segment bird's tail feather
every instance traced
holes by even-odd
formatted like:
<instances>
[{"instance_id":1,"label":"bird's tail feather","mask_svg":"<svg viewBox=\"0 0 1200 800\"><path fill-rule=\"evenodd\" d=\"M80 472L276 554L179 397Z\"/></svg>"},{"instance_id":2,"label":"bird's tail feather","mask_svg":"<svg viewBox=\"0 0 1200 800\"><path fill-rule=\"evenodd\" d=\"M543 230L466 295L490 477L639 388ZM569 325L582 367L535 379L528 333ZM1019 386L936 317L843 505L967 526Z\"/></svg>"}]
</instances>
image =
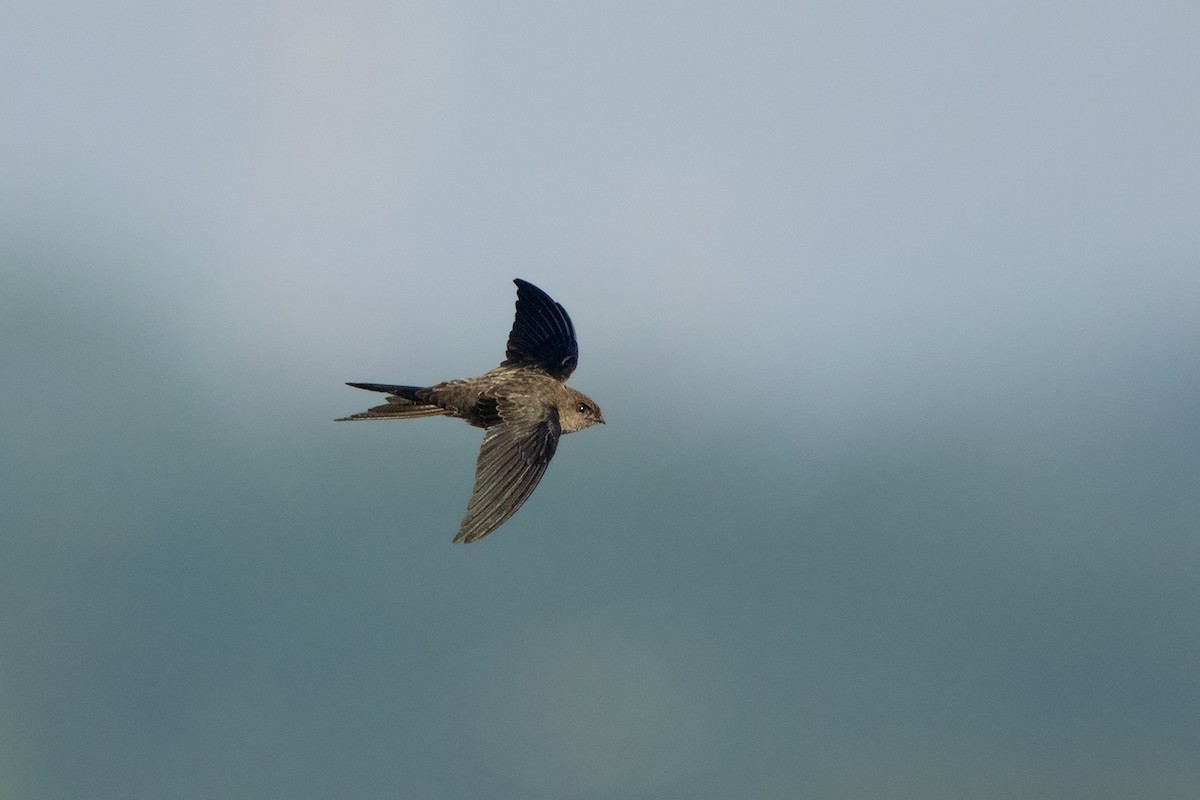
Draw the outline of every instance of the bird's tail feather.
<instances>
[{"instance_id":1,"label":"bird's tail feather","mask_svg":"<svg viewBox=\"0 0 1200 800\"><path fill-rule=\"evenodd\" d=\"M418 401L422 399L419 395L429 390L425 387L402 385L395 385L371 383L363 383L351 382L346 385L370 391L386 393L405 399L413 401Z\"/></svg>"},{"instance_id":2,"label":"bird's tail feather","mask_svg":"<svg viewBox=\"0 0 1200 800\"><path fill-rule=\"evenodd\" d=\"M366 411L336 420L341 421L368 419L404 419L442 415L446 413L445 409L428 401L428 389L423 387L366 383L349 383L348 385L366 390L388 393L387 403L370 408Z\"/></svg>"}]
</instances>

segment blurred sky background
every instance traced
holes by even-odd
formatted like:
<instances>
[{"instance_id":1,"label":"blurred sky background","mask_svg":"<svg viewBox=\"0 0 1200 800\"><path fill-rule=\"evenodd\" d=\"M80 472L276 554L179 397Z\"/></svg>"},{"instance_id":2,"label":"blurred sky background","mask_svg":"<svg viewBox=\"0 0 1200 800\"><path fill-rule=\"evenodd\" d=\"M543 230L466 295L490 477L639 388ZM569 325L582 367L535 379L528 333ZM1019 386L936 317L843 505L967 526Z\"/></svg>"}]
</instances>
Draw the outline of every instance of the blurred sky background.
<instances>
[{"instance_id":1,"label":"blurred sky background","mask_svg":"<svg viewBox=\"0 0 1200 800\"><path fill-rule=\"evenodd\" d=\"M0 10L0 796L15 798L1194 798L1200 796L1200 9L1194 2L770 3L16 2ZM469 495L480 432L454 420L333 424L376 400L343 381L426 383L484 372L502 359L519 275L541 286L570 310L582 345L573 385L598 400L610 424L566 439L538 492L498 533L468 548L450 544Z\"/></svg>"}]
</instances>

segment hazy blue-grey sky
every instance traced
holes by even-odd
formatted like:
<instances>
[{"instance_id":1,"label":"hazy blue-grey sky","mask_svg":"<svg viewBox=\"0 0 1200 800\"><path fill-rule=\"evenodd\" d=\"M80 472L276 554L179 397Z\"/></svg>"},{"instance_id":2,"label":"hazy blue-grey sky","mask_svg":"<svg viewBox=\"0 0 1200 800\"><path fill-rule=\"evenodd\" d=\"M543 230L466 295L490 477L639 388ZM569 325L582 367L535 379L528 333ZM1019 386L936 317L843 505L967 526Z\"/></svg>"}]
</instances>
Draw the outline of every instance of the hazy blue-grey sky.
<instances>
[{"instance_id":1,"label":"hazy blue-grey sky","mask_svg":"<svg viewBox=\"0 0 1200 800\"><path fill-rule=\"evenodd\" d=\"M1200 791L1200 116L1200 6L1190 3L756 4L14 3L0 11L0 582L0 796L28 798L1195 798ZM572 313L582 348L574 385L599 401L610 424L565 440L537 494L499 533L471 547L450 545L469 492L479 431L449 420L333 425L372 400L344 380L425 383L483 372L502 358L519 275L543 287Z\"/></svg>"}]
</instances>

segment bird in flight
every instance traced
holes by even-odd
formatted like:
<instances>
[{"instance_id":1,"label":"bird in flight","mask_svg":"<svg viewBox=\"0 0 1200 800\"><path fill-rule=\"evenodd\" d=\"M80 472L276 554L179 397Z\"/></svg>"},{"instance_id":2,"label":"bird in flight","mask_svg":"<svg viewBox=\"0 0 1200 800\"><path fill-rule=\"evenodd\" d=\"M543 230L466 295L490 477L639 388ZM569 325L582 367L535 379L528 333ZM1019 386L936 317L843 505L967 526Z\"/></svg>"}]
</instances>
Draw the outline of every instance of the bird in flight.
<instances>
[{"instance_id":1,"label":"bird in flight","mask_svg":"<svg viewBox=\"0 0 1200 800\"><path fill-rule=\"evenodd\" d=\"M599 406L587 396L564 384L578 363L578 348L573 325L565 309L532 283L516 278L517 296L515 320L507 342L506 358L500 365L481 376L447 381L428 387L367 383L347 383L353 387L387 394L386 403L338 420L401 419L443 415L460 418L486 431L477 460L474 487L455 542L471 543L489 534L510 518L532 494L555 452L560 437L604 422Z\"/></svg>"}]
</instances>

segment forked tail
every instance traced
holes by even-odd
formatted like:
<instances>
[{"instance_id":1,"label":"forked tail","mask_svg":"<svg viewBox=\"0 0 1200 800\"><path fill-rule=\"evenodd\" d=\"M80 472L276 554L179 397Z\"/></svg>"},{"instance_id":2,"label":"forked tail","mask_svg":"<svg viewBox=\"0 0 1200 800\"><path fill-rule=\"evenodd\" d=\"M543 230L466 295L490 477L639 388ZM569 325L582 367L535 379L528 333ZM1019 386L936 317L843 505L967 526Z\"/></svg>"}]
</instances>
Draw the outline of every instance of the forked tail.
<instances>
[{"instance_id":1,"label":"forked tail","mask_svg":"<svg viewBox=\"0 0 1200 800\"><path fill-rule=\"evenodd\" d=\"M350 383L346 385L367 390L389 394L386 404L373 407L366 411L336 420L340 421L370 419L399 419L425 417L446 414L445 409L428 401L428 388L424 387L367 383Z\"/></svg>"}]
</instances>

